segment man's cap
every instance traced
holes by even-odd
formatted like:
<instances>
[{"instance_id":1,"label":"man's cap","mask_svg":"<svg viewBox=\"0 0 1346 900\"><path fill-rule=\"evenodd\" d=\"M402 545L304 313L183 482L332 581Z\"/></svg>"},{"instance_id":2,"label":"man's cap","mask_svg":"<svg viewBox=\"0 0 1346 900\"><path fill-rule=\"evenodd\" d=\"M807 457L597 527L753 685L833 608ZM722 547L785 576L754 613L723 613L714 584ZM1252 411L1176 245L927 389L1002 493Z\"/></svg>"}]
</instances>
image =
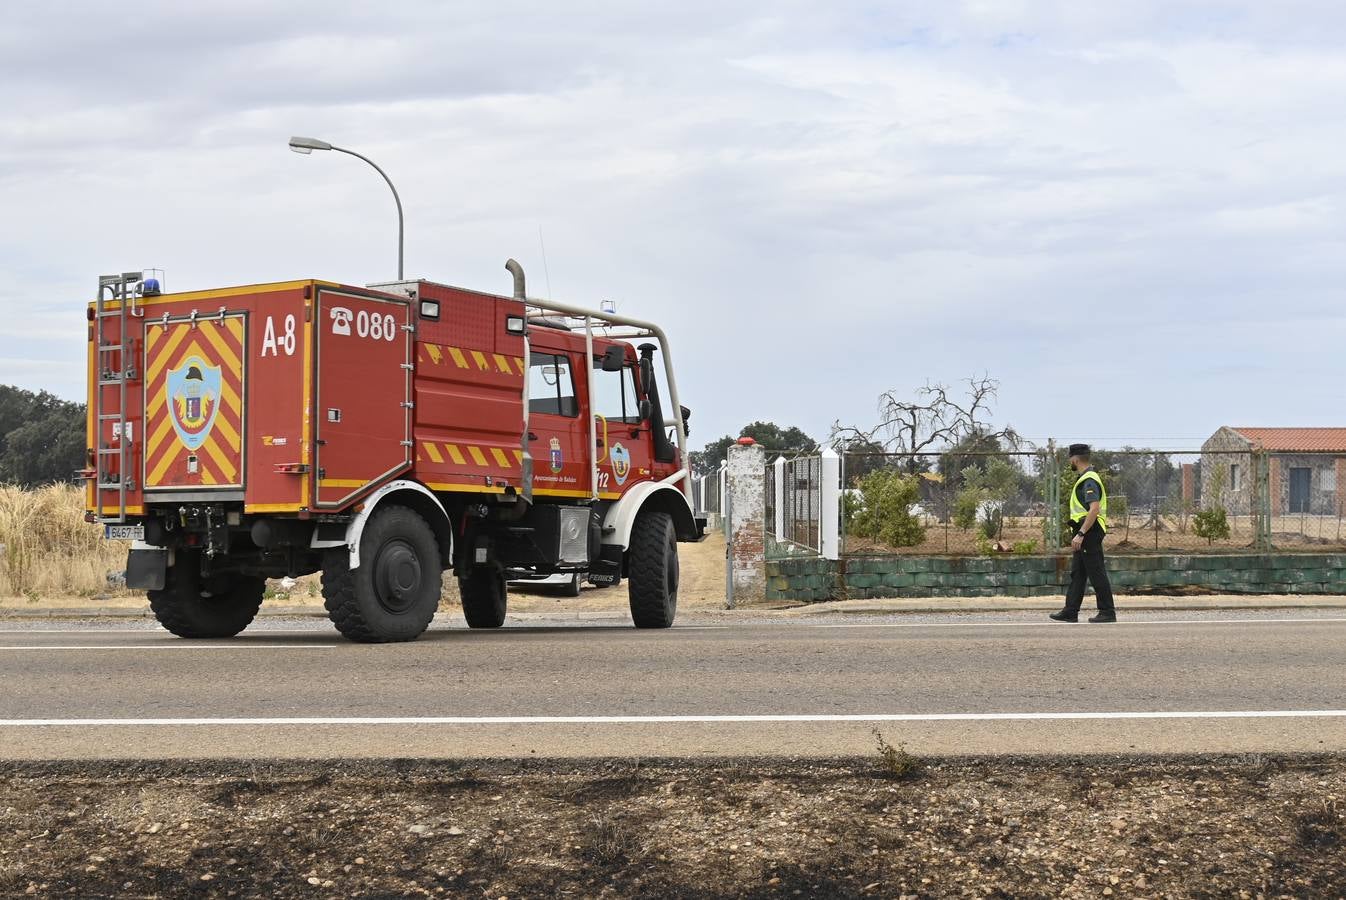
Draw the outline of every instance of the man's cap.
<instances>
[{"instance_id":1,"label":"man's cap","mask_svg":"<svg viewBox=\"0 0 1346 900\"><path fill-rule=\"evenodd\" d=\"M1086 456L1090 454L1090 449L1089 445L1082 443L1076 443L1069 446L1069 455L1073 457L1076 456Z\"/></svg>"}]
</instances>

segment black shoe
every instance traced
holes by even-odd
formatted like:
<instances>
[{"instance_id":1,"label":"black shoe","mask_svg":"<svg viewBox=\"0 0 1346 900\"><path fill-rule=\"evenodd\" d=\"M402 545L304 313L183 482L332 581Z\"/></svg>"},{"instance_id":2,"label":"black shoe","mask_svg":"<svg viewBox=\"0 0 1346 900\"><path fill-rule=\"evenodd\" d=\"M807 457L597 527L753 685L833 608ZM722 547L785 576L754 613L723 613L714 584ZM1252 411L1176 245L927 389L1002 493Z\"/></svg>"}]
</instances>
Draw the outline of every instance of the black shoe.
<instances>
[{"instance_id":1,"label":"black shoe","mask_svg":"<svg viewBox=\"0 0 1346 900\"><path fill-rule=\"evenodd\" d=\"M1049 618L1056 621L1073 623L1078 622L1078 613L1067 609L1062 610L1049 614Z\"/></svg>"},{"instance_id":2,"label":"black shoe","mask_svg":"<svg viewBox=\"0 0 1346 900\"><path fill-rule=\"evenodd\" d=\"M1104 623L1116 623L1117 619L1115 611L1101 611L1097 614L1089 618L1088 622L1097 624Z\"/></svg>"}]
</instances>

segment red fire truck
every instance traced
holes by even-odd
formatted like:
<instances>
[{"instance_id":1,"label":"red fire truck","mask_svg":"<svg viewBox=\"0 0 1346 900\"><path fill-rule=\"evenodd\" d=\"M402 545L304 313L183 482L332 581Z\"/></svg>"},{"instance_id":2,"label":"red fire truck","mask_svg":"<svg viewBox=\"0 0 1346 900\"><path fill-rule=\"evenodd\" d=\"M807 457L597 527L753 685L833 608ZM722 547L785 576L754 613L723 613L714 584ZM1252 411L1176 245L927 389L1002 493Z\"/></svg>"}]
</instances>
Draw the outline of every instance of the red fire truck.
<instances>
[{"instance_id":1,"label":"red fire truck","mask_svg":"<svg viewBox=\"0 0 1346 900\"><path fill-rule=\"evenodd\" d=\"M608 586L628 578L631 615L637 628L669 627L675 616L679 574L676 542L700 540L705 524L693 512L686 446L687 408L680 407L667 335L654 324L527 297L523 270L510 259L514 296L498 296L416 279L361 288L312 279L177 294L160 292L158 281L136 271L103 277L89 310L87 519L105 524L107 537L134 540L127 564L127 585L146 590L159 623L182 638L226 637L242 632L259 610L267 578L321 573L326 609L342 635L363 642L411 641L426 629L439 604L443 570L457 576L466 620L474 628L499 627L505 619L508 580L577 571Z\"/></svg>"}]
</instances>

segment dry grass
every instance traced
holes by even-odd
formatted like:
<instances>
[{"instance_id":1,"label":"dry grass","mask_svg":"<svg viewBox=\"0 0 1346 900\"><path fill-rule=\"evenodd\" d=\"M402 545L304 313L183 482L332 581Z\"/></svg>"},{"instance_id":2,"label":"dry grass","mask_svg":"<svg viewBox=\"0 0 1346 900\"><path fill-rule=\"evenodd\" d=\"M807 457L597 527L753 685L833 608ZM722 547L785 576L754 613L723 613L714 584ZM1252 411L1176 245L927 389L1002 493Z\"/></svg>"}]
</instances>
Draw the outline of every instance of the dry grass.
<instances>
[{"instance_id":1,"label":"dry grass","mask_svg":"<svg viewBox=\"0 0 1346 900\"><path fill-rule=\"evenodd\" d=\"M72 485L52 485L38 490L26 490L12 486L0 486L0 584L0 596L25 597L35 602L45 596L91 596L109 591L107 573L123 570L128 544L103 540L100 527L83 521L84 501L82 490Z\"/></svg>"}]
</instances>

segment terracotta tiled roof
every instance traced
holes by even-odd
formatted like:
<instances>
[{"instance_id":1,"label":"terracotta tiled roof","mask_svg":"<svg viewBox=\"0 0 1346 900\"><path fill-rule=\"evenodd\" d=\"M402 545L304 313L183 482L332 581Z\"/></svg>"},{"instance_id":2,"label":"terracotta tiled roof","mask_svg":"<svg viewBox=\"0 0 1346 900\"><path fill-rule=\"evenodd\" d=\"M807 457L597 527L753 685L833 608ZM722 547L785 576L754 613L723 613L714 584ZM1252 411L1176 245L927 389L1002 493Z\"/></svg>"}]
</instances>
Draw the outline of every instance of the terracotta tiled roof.
<instances>
[{"instance_id":1,"label":"terracotta tiled roof","mask_svg":"<svg viewBox=\"0 0 1346 900\"><path fill-rule=\"evenodd\" d=\"M1237 427L1231 429L1267 451L1280 452L1298 452L1313 451L1346 452L1346 428L1325 427L1307 428L1247 428Z\"/></svg>"}]
</instances>

